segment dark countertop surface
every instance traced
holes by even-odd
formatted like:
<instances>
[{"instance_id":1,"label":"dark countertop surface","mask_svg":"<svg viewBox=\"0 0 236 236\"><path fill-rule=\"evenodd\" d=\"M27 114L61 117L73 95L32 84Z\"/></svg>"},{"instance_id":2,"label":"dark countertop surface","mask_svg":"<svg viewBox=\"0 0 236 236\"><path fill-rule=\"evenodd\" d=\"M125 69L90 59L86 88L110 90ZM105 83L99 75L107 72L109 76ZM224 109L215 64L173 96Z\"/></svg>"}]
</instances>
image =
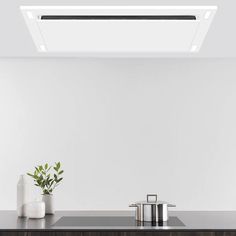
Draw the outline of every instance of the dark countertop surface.
<instances>
[{"instance_id":1,"label":"dark countertop surface","mask_svg":"<svg viewBox=\"0 0 236 236\"><path fill-rule=\"evenodd\" d=\"M0 231L79 231L154 231L228 231L236 231L236 211L193 211L174 211L170 212L170 219L168 223L162 226L160 225L153 226L147 223L145 226L137 224L134 218L134 212L130 211L59 211L54 215L48 215L43 219L36 219L18 218L15 211L0 211ZM77 226L73 225L77 223Z\"/></svg>"}]
</instances>

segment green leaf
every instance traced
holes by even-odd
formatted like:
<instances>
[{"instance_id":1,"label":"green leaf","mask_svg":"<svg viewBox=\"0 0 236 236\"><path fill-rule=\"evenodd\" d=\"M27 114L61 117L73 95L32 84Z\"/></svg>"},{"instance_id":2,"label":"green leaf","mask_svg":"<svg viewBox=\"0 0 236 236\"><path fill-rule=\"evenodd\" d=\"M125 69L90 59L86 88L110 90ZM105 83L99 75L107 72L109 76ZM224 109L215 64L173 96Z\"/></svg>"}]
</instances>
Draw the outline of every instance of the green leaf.
<instances>
[{"instance_id":1,"label":"green leaf","mask_svg":"<svg viewBox=\"0 0 236 236\"><path fill-rule=\"evenodd\" d=\"M28 173L26 174L34 178L34 175L30 173Z\"/></svg>"},{"instance_id":2,"label":"green leaf","mask_svg":"<svg viewBox=\"0 0 236 236\"><path fill-rule=\"evenodd\" d=\"M55 171L58 172L60 168L60 164L61 166L60 162L57 163L56 161L54 168Z\"/></svg>"},{"instance_id":3,"label":"green leaf","mask_svg":"<svg viewBox=\"0 0 236 236\"><path fill-rule=\"evenodd\" d=\"M51 183L50 182L49 180L50 180L48 176L45 181L45 182L47 186Z\"/></svg>"},{"instance_id":4,"label":"green leaf","mask_svg":"<svg viewBox=\"0 0 236 236\"><path fill-rule=\"evenodd\" d=\"M60 175L64 173L64 171L62 169L58 174Z\"/></svg>"},{"instance_id":5,"label":"green leaf","mask_svg":"<svg viewBox=\"0 0 236 236\"><path fill-rule=\"evenodd\" d=\"M55 173L54 176L55 180L57 180L57 175Z\"/></svg>"},{"instance_id":6,"label":"green leaf","mask_svg":"<svg viewBox=\"0 0 236 236\"><path fill-rule=\"evenodd\" d=\"M58 183L64 178L59 178L57 182Z\"/></svg>"},{"instance_id":7,"label":"green leaf","mask_svg":"<svg viewBox=\"0 0 236 236\"><path fill-rule=\"evenodd\" d=\"M42 173L39 177L39 178L42 182L43 178Z\"/></svg>"},{"instance_id":8,"label":"green leaf","mask_svg":"<svg viewBox=\"0 0 236 236\"><path fill-rule=\"evenodd\" d=\"M32 177L36 180L39 178L37 177L39 176L35 175Z\"/></svg>"},{"instance_id":9,"label":"green leaf","mask_svg":"<svg viewBox=\"0 0 236 236\"><path fill-rule=\"evenodd\" d=\"M42 171L43 170L43 166L41 164L39 167L39 171Z\"/></svg>"},{"instance_id":10,"label":"green leaf","mask_svg":"<svg viewBox=\"0 0 236 236\"><path fill-rule=\"evenodd\" d=\"M54 180L49 184L49 188L51 188L54 182Z\"/></svg>"},{"instance_id":11,"label":"green leaf","mask_svg":"<svg viewBox=\"0 0 236 236\"><path fill-rule=\"evenodd\" d=\"M45 170L49 169L48 168L48 163L46 163L45 166Z\"/></svg>"}]
</instances>

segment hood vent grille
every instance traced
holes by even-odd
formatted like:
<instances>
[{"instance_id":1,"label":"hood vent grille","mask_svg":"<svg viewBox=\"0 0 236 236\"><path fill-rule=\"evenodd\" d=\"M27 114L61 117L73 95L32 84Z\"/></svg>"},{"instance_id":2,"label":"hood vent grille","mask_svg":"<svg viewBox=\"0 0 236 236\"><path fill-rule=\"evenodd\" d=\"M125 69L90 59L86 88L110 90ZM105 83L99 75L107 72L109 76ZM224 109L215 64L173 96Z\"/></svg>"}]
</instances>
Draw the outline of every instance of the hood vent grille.
<instances>
[{"instance_id":1,"label":"hood vent grille","mask_svg":"<svg viewBox=\"0 0 236 236\"><path fill-rule=\"evenodd\" d=\"M196 20L196 16L192 15L43 15L42 17L41 15L41 20Z\"/></svg>"}]
</instances>

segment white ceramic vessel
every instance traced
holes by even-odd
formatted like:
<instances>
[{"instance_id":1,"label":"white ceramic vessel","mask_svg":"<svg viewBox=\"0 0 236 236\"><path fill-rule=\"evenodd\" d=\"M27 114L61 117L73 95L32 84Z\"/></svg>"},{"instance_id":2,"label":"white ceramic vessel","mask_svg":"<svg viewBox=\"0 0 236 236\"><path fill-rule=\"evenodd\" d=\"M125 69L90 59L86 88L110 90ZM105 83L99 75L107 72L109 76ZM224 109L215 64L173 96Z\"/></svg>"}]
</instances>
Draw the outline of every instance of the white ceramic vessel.
<instances>
[{"instance_id":1,"label":"white ceramic vessel","mask_svg":"<svg viewBox=\"0 0 236 236\"><path fill-rule=\"evenodd\" d=\"M26 204L30 202L30 188L31 188L26 175L21 175L18 182L17 187L17 213L19 217L26 217Z\"/></svg>"},{"instance_id":2,"label":"white ceramic vessel","mask_svg":"<svg viewBox=\"0 0 236 236\"><path fill-rule=\"evenodd\" d=\"M26 205L26 214L28 218L38 219L46 217L45 216L45 202L41 201L34 201L36 202L31 202L27 204Z\"/></svg>"},{"instance_id":3,"label":"white ceramic vessel","mask_svg":"<svg viewBox=\"0 0 236 236\"><path fill-rule=\"evenodd\" d=\"M46 202L45 203L45 208L46 214L54 214L55 212L54 200L54 196L51 194L44 194L42 197L42 201Z\"/></svg>"}]
</instances>

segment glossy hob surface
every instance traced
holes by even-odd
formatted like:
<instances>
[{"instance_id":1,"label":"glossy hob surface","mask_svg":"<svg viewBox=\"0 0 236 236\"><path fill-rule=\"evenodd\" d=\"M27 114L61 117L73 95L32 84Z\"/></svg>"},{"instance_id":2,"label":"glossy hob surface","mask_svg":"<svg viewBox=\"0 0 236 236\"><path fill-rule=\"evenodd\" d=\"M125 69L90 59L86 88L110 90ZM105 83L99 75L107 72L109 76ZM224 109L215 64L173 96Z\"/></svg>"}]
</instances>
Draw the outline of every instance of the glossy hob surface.
<instances>
[{"instance_id":1,"label":"glossy hob surface","mask_svg":"<svg viewBox=\"0 0 236 236\"><path fill-rule=\"evenodd\" d=\"M61 218L52 226L59 227L125 227L146 226L152 227L161 226L171 226L169 227L178 226L184 226L183 222L177 217L170 217L168 221L166 222L142 222L136 221L134 217L121 217L123 216L117 217L96 217L88 216L86 217L66 216Z\"/></svg>"}]
</instances>

